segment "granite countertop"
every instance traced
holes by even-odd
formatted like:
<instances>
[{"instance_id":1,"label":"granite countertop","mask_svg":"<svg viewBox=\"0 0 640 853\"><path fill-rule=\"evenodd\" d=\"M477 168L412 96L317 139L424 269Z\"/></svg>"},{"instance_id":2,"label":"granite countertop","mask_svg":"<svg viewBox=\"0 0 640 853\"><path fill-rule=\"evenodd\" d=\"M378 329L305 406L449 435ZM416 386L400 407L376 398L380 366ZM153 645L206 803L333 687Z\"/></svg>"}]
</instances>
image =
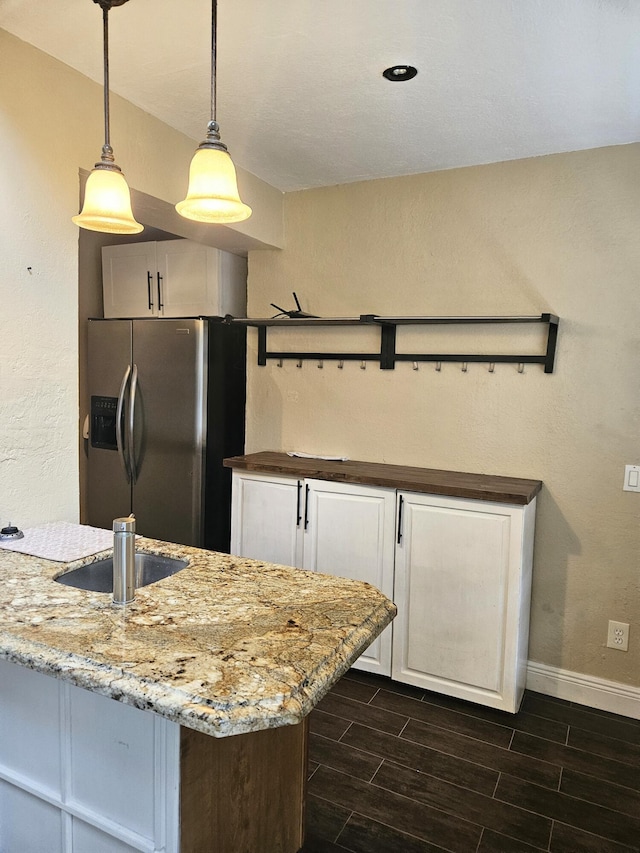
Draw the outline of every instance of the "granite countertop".
<instances>
[{"instance_id":1,"label":"granite countertop","mask_svg":"<svg viewBox=\"0 0 640 853\"><path fill-rule=\"evenodd\" d=\"M397 609L385 596L369 584L233 556L141 538L136 550L187 559L189 566L173 576L137 590L135 603L121 607L112 606L110 594L89 592L53 582L63 572L111 555L107 552L65 564L0 549L0 657L140 708L150 710L189 728L220 737L299 723L336 681L393 618Z\"/></svg>"}]
</instances>

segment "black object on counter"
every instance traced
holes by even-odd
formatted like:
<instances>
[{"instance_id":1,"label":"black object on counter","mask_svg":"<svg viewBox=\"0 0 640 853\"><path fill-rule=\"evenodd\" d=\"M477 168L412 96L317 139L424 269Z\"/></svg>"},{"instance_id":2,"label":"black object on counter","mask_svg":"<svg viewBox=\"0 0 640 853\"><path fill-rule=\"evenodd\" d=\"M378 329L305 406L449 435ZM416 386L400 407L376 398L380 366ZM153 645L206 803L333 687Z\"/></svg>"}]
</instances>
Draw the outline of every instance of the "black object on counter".
<instances>
[{"instance_id":1,"label":"black object on counter","mask_svg":"<svg viewBox=\"0 0 640 853\"><path fill-rule=\"evenodd\" d=\"M5 527L0 530L0 540L16 540L24 538L24 533L15 526L10 523Z\"/></svg>"}]
</instances>

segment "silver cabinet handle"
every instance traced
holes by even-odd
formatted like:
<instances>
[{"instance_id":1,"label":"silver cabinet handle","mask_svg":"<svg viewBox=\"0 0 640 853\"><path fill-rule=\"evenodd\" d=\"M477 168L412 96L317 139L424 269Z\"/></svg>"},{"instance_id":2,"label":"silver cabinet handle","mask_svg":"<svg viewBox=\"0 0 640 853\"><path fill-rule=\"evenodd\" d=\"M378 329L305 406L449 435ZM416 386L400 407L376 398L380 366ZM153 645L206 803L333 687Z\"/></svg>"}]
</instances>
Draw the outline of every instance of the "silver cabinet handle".
<instances>
[{"instance_id":1,"label":"silver cabinet handle","mask_svg":"<svg viewBox=\"0 0 640 853\"><path fill-rule=\"evenodd\" d=\"M131 482L135 485L137 478L137 468L135 454L135 435L134 431L135 423L135 409L138 375L138 369L136 364L133 364L130 388L129 416L128 429L129 463L131 474Z\"/></svg>"},{"instance_id":2,"label":"silver cabinet handle","mask_svg":"<svg viewBox=\"0 0 640 853\"><path fill-rule=\"evenodd\" d=\"M118 454L122 462L127 480L127 484L131 483L131 475L128 458L125 447L123 429L123 417L124 399L128 382L131 372L131 365L128 365L124 373L119 392L116 414L116 441Z\"/></svg>"}]
</instances>

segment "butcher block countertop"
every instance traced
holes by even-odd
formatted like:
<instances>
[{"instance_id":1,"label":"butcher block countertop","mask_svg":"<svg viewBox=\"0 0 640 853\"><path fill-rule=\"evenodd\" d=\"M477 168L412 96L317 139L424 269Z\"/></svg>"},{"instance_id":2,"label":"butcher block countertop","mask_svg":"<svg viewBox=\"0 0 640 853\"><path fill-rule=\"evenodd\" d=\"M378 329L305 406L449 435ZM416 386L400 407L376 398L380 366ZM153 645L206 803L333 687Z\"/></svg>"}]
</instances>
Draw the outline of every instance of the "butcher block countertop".
<instances>
[{"instance_id":1,"label":"butcher block countertop","mask_svg":"<svg viewBox=\"0 0 640 853\"><path fill-rule=\"evenodd\" d=\"M136 590L136 600L128 606L113 606L110 593L91 592L56 583L55 576L110 555L104 551L68 564L0 549L0 657L142 709L149 710L189 728L218 738L299 723L397 613L394 604L370 584L140 537L136 550L188 560L189 565L173 576Z\"/></svg>"},{"instance_id":2,"label":"butcher block countertop","mask_svg":"<svg viewBox=\"0 0 640 853\"><path fill-rule=\"evenodd\" d=\"M458 497L520 505L529 504L542 488L542 481L483 474L457 472L408 466L350 460L346 461L329 461L291 456L281 452L264 451L225 459L224 465L234 469L257 473L278 474L291 477L320 479L345 483L363 484L451 497Z\"/></svg>"}]
</instances>

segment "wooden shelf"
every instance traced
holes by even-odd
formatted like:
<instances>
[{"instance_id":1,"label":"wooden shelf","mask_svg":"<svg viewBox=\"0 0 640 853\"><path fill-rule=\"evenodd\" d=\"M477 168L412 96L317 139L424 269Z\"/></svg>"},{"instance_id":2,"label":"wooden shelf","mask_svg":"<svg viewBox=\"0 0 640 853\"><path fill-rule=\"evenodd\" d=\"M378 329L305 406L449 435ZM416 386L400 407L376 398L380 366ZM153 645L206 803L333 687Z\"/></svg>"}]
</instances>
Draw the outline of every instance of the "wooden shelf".
<instances>
[{"instance_id":1,"label":"wooden shelf","mask_svg":"<svg viewBox=\"0 0 640 853\"><path fill-rule=\"evenodd\" d=\"M542 481L501 476L450 471L409 466L351 460L343 461L331 461L290 456L283 452L263 451L224 459L223 466L256 473L276 474L293 477L321 479L339 482L378 486L452 497L460 497L520 505L528 505L542 488Z\"/></svg>"}]
</instances>

